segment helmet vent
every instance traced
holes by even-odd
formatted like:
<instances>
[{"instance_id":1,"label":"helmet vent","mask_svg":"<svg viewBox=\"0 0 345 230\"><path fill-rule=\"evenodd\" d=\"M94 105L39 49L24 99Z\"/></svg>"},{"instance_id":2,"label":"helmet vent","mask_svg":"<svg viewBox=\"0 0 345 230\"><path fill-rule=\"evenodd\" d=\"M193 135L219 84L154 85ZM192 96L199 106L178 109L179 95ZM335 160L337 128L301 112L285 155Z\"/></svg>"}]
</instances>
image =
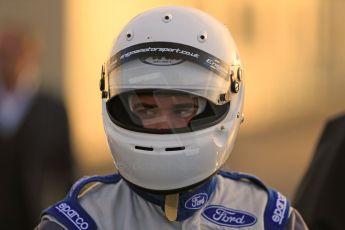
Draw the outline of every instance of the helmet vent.
<instances>
[{"instance_id":1,"label":"helmet vent","mask_svg":"<svg viewBox=\"0 0 345 230\"><path fill-rule=\"evenodd\" d=\"M126 34L126 40L129 41L133 39L133 32L132 31L128 31Z\"/></svg>"},{"instance_id":2,"label":"helmet vent","mask_svg":"<svg viewBox=\"0 0 345 230\"><path fill-rule=\"evenodd\" d=\"M185 149L185 147L183 146L179 147L177 147L165 148L165 151L180 151Z\"/></svg>"},{"instance_id":3,"label":"helmet vent","mask_svg":"<svg viewBox=\"0 0 345 230\"><path fill-rule=\"evenodd\" d=\"M135 149L147 151L153 151L153 148L151 147L135 146Z\"/></svg>"},{"instance_id":4,"label":"helmet vent","mask_svg":"<svg viewBox=\"0 0 345 230\"><path fill-rule=\"evenodd\" d=\"M198 41L201 43L205 42L207 40L208 36L207 32L205 31L203 31L199 33L197 37Z\"/></svg>"},{"instance_id":5,"label":"helmet vent","mask_svg":"<svg viewBox=\"0 0 345 230\"><path fill-rule=\"evenodd\" d=\"M166 24L167 23L171 21L172 19L172 15L169 13L168 13L164 15L163 20Z\"/></svg>"}]
</instances>

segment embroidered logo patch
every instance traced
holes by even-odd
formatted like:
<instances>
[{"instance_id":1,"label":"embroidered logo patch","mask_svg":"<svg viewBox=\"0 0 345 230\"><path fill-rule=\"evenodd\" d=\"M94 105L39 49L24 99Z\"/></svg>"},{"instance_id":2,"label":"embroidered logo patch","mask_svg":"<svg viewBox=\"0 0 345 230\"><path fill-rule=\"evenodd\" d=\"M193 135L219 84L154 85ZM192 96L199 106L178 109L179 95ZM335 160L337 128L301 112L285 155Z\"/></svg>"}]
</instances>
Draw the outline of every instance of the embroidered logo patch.
<instances>
[{"instance_id":1,"label":"embroidered logo patch","mask_svg":"<svg viewBox=\"0 0 345 230\"><path fill-rule=\"evenodd\" d=\"M238 210L236 210L217 205L210 205L205 208L202 214L203 217L213 223L218 225L237 228L244 227L252 226L253 225L257 222L257 218L253 214L246 212Z\"/></svg>"},{"instance_id":2,"label":"embroidered logo patch","mask_svg":"<svg viewBox=\"0 0 345 230\"><path fill-rule=\"evenodd\" d=\"M274 212L272 216L272 219L275 223L282 224L282 222L284 218L284 214L286 210L287 203L287 199L282 195L278 192L277 195L278 196L276 202L276 206Z\"/></svg>"},{"instance_id":3,"label":"embroidered logo patch","mask_svg":"<svg viewBox=\"0 0 345 230\"><path fill-rule=\"evenodd\" d=\"M61 203L54 207L66 217L79 229L84 230L88 229L89 225L87 222L86 223L82 217L80 217L79 213L72 209L68 204L64 203Z\"/></svg>"},{"instance_id":4,"label":"embroidered logo patch","mask_svg":"<svg viewBox=\"0 0 345 230\"><path fill-rule=\"evenodd\" d=\"M190 209L200 209L208 200L208 195L205 193L200 193L196 194L187 200L185 204L185 208Z\"/></svg>"}]
</instances>

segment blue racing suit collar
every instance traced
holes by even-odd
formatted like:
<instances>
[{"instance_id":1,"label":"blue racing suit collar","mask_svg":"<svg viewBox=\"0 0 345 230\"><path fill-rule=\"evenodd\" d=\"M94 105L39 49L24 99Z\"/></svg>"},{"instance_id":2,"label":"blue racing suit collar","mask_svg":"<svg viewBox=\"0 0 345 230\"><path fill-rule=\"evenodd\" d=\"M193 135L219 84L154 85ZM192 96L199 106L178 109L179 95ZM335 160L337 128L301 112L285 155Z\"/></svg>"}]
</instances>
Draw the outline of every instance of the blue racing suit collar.
<instances>
[{"instance_id":1,"label":"blue racing suit collar","mask_svg":"<svg viewBox=\"0 0 345 230\"><path fill-rule=\"evenodd\" d=\"M211 196L215 189L217 182L216 176L212 176L206 180L202 183L193 188L183 191L178 192L179 196L178 208L177 217L176 221L183 221L192 216L196 212L206 205ZM133 191L144 199L152 203L161 207L164 212L164 209L166 194L160 194L156 192L150 192L149 190L143 189L132 184L129 185Z\"/></svg>"}]
</instances>

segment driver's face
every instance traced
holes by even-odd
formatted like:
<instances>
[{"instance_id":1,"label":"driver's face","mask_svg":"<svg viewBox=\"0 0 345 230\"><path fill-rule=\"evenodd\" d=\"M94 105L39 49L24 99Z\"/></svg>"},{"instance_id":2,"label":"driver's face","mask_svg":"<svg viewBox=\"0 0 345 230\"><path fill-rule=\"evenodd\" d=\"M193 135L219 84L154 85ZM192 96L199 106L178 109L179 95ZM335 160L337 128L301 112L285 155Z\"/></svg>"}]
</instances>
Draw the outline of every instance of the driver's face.
<instances>
[{"instance_id":1,"label":"driver's face","mask_svg":"<svg viewBox=\"0 0 345 230\"><path fill-rule=\"evenodd\" d=\"M198 109L198 102L197 97L193 96L183 95L136 95L131 97L130 98L129 103L132 111L141 121L144 128L155 129L165 129L182 128L187 127L188 123L195 115Z\"/></svg>"}]
</instances>

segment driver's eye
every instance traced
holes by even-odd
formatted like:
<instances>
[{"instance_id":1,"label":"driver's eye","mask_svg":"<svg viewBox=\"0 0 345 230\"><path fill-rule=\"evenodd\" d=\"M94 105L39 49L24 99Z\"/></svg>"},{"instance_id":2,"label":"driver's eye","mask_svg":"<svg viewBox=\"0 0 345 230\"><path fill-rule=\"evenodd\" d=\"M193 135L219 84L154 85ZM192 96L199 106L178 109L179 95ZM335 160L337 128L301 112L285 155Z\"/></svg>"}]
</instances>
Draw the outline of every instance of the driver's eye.
<instances>
[{"instance_id":1,"label":"driver's eye","mask_svg":"<svg viewBox=\"0 0 345 230\"><path fill-rule=\"evenodd\" d=\"M158 113L157 108L153 108L141 106L142 107L137 107L133 112L139 117L143 119L152 118L153 118L158 115Z\"/></svg>"},{"instance_id":2,"label":"driver's eye","mask_svg":"<svg viewBox=\"0 0 345 230\"><path fill-rule=\"evenodd\" d=\"M195 107L191 107L193 108L182 108L176 109L173 111L175 116L182 118L186 118L190 117L194 115L196 111Z\"/></svg>"}]
</instances>

